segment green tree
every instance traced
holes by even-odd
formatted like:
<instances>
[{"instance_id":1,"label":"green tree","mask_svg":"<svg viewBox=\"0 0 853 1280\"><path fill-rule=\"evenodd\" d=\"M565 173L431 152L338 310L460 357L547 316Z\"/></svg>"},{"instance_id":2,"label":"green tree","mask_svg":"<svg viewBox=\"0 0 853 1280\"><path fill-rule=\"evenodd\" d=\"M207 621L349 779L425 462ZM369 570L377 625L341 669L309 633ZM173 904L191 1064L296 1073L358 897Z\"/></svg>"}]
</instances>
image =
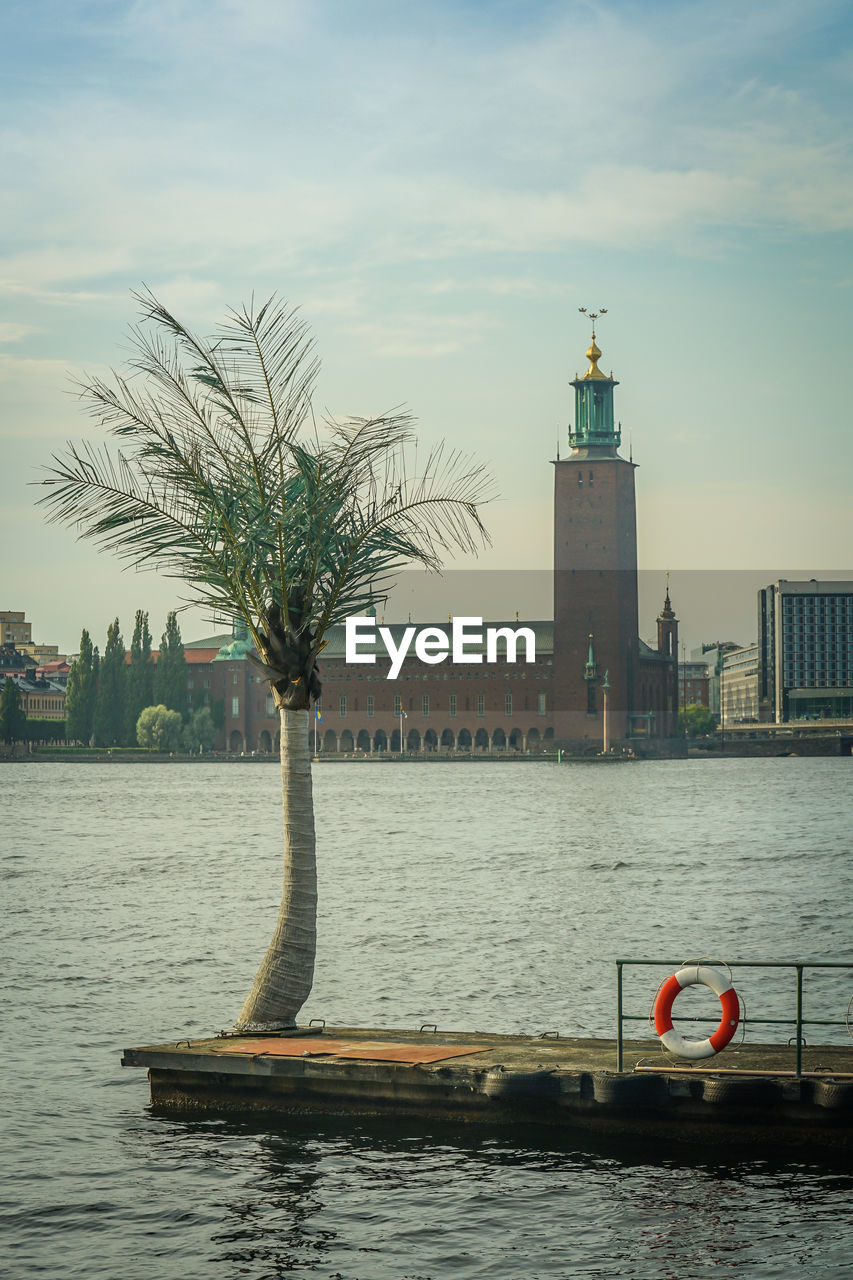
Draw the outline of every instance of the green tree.
<instances>
[{"instance_id":1,"label":"green tree","mask_svg":"<svg viewBox=\"0 0 853 1280\"><path fill-rule=\"evenodd\" d=\"M92 739L99 667L98 652L93 646L88 631L84 628L81 635L79 656L71 664L66 687L66 732L68 740L89 744Z\"/></svg>"},{"instance_id":2,"label":"green tree","mask_svg":"<svg viewBox=\"0 0 853 1280\"><path fill-rule=\"evenodd\" d=\"M188 722L183 730L182 741L184 748L188 751L195 752L212 748L216 737L216 730L210 710L206 705L193 711Z\"/></svg>"},{"instance_id":3,"label":"green tree","mask_svg":"<svg viewBox=\"0 0 853 1280\"><path fill-rule=\"evenodd\" d=\"M27 718L25 722L26 741L37 743L52 742L60 742L66 740L67 736L66 720L51 720L39 718Z\"/></svg>"},{"instance_id":4,"label":"green tree","mask_svg":"<svg viewBox=\"0 0 853 1280\"><path fill-rule=\"evenodd\" d=\"M130 662L126 672L126 695L124 737L127 744L133 744L136 739L136 726L141 711L154 703L154 664L151 659L152 641L148 623L148 613L138 609L135 618L135 622L130 651Z\"/></svg>"},{"instance_id":5,"label":"green tree","mask_svg":"<svg viewBox=\"0 0 853 1280\"><path fill-rule=\"evenodd\" d=\"M473 551L485 536L480 507L491 495L491 483L480 464L441 445L413 460L413 422L401 414L315 423L310 399L318 368L311 341L297 316L276 300L232 311L210 339L192 334L149 293L144 293L142 322L133 334L132 376L92 380L81 389L90 412L121 441L120 454L85 444L71 447L49 467L43 501L53 520L68 523L135 566L158 567L185 583L192 601L248 630L257 650L256 665L268 681L280 713L285 859L283 899L272 940L237 1021L240 1030L269 1030L290 1027L311 989L316 946L316 860L309 743L309 705L322 693L318 659L328 628L350 615L365 614L375 597L386 595L399 569L413 562L437 571L449 550Z\"/></svg>"},{"instance_id":6,"label":"green tree","mask_svg":"<svg viewBox=\"0 0 853 1280\"><path fill-rule=\"evenodd\" d=\"M0 697L0 736L6 744L13 744L25 738L27 722L25 712L22 705L20 691L16 680L7 676L4 682L2 693Z\"/></svg>"},{"instance_id":7,"label":"green tree","mask_svg":"<svg viewBox=\"0 0 853 1280\"><path fill-rule=\"evenodd\" d=\"M700 704L689 704L679 712L679 731L681 735L685 735L685 722L686 724L686 736L694 738L711 734L715 731L717 721L713 713L706 707Z\"/></svg>"},{"instance_id":8,"label":"green tree","mask_svg":"<svg viewBox=\"0 0 853 1280\"><path fill-rule=\"evenodd\" d=\"M107 642L103 657L100 662L94 715L93 734L97 745L110 747L123 745L125 741L125 707L127 678L124 646L117 617L108 627Z\"/></svg>"},{"instance_id":9,"label":"green tree","mask_svg":"<svg viewBox=\"0 0 853 1280\"><path fill-rule=\"evenodd\" d=\"M167 614L166 629L162 636L154 677L154 701L179 712L184 719L189 714L189 704L187 684L187 667L180 629L177 620L176 611Z\"/></svg>"},{"instance_id":10,"label":"green tree","mask_svg":"<svg viewBox=\"0 0 853 1280\"><path fill-rule=\"evenodd\" d=\"M160 751L174 751L179 748L181 739L182 719L179 712L172 710L161 704L147 707L140 713L136 728L136 738L139 746Z\"/></svg>"}]
</instances>

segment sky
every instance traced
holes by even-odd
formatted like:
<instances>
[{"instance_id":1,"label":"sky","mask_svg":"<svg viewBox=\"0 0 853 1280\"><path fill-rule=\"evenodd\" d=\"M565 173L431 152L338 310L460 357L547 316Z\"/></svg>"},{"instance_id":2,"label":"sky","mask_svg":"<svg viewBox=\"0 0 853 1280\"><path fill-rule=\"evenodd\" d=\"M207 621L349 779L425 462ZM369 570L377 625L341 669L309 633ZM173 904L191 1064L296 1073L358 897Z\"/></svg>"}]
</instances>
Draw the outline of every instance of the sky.
<instances>
[{"instance_id":1,"label":"sky","mask_svg":"<svg viewBox=\"0 0 853 1280\"><path fill-rule=\"evenodd\" d=\"M574 373L583 371L590 327L577 308L608 309L596 327L603 367L617 377L616 406L637 478L642 635L651 637L667 570L687 641L754 636L755 586L778 577L851 577L850 311L853 300L852 9L837 0L603 3L533 0L406 5L372 0L5 0L0 44L3 189L0 198L0 489L3 557L0 608L25 609L36 639L76 653L84 625L102 647L108 622L118 614L128 643L136 608L148 609L155 638L185 594L175 582L130 571L43 517L34 483L66 440L102 437L74 397L73 380L122 367L136 311L131 292L145 284L184 322L209 333L231 305L276 293L301 309L322 358L317 411L372 415L405 404L427 445L444 437L490 464L499 496L486 512L493 543L476 563L491 587L506 573L505 609L547 615L518 585L546 583L552 560L552 458L567 453ZM210 623L192 611L181 620L185 640L210 633ZM417 618L420 600L410 581L400 598Z\"/></svg>"}]
</instances>

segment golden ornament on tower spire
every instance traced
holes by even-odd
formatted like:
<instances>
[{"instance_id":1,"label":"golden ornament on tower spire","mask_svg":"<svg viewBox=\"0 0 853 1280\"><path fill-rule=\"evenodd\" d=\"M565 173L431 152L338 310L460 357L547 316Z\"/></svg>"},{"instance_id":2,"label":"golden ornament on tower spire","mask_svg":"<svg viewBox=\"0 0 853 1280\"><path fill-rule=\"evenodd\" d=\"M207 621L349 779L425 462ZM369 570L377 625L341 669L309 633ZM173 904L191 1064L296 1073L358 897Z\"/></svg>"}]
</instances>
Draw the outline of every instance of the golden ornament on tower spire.
<instances>
[{"instance_id":1,"label":"golden ornament on tower spire","mask_svg":"<svg viewBox=\"0 0 853 1280\"><path fill-rule=\"evenodd\" d=\"M607 309L602 307L596 312L588 312L587 307L578 307L579 312L588 316L592 323L592 334L591 343L585 354L590 363L588 369L584 375L582 380L598 379L607 380L606 375L598 368L598 361L602 354L596 342L595 323L599 316L607 313Z\"/></svg>"}]
</instances>

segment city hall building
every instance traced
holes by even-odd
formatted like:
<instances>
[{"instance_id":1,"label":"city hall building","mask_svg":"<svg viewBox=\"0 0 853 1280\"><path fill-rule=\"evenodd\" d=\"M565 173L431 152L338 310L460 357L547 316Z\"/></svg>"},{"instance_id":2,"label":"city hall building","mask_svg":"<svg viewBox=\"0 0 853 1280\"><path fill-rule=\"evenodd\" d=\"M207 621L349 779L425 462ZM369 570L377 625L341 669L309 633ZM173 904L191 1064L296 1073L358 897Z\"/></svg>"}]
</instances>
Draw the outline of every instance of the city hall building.
<instances>
[{"instance_id":1,"label":"city hall building","mask_svg":"<svg viewBox=\"0 0 853 1280\"><path fill-rule=\"evenodd\" d=\"M554 461L554 619L487 622L503 634L491 656L475 639L466 646L466 662L448 658L431 666L414 656L418 635L446 623L392 624L389 629L393 648L398 648L409 625L415 629L407 655L392 681L390 655L377 645L374 664L347 662L345 627L332 628L319 665L324 692L313 723L318 753L418 752L466 753L489 752L534 753L555 749L594 754L607 744L617 749L664 751L676 734L678 706L678 625L668 593L657 621L656 644L640 640L638 617L635 463L620 456L621 430L614 413L614 390L618 382L599 368L600 352L593 332L586 373L574 378L575 415L569 434L570 455ZM193 705L220 703L225 718L219 748L242 752L278 750L279 721L268 687L247 659L252 647L245 638L216 636L186 647ZM527 662L523 644L513 660L511 634L523 629L533 634L535 659Z\"/></svg>"}]
</instances>

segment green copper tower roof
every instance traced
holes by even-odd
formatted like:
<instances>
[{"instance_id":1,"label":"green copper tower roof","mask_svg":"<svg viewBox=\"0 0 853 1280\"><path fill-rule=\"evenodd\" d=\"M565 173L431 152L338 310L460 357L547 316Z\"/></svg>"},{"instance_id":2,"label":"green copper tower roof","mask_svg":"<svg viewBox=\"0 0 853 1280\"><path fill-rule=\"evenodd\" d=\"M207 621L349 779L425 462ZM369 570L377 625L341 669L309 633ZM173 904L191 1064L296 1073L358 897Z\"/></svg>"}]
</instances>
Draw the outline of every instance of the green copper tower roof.
<instances>
[{"instance_id":1,"label":"green copper tower roof","mask_svg":"<svg viewBox=\"0 0 853 1280\"><path fill-rule=\"evenodd\" d=\"M569 438L574 451L594 449L599 456L615 456L621 439L620 427L614 423L613 389L618 383L611 374L607 377L600 369L598 363L602 353L597 345L594 330L591 343L585 354L590 362L586 373L581 377L576 376L571 384L575 390L575 420Z\"/></svg>"}]
</instances>

